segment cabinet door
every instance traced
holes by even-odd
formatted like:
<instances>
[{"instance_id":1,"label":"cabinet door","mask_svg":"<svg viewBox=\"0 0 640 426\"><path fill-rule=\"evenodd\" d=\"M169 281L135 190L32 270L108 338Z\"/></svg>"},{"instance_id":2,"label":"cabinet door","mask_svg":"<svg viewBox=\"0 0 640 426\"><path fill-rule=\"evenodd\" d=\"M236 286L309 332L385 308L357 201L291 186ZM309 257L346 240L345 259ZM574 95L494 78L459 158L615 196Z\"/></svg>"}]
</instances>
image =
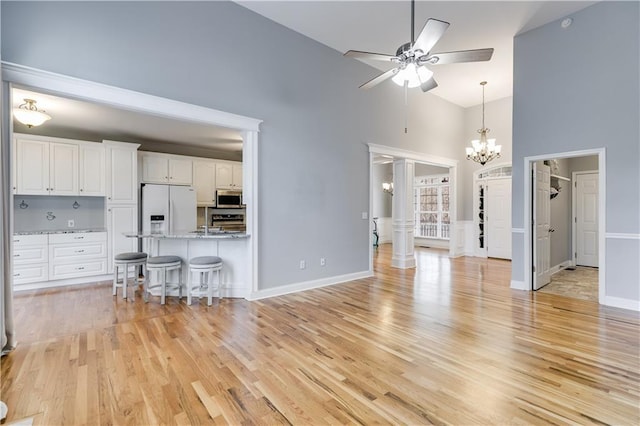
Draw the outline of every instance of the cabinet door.
<instances>
[{"instance_id":1,"label":"cabinet door","mask_svg":"<svg viewBox=\"0 0 640 426\"><path fill-rule=\"evenodd\" d=\"M169 171L168 166L169 162L167 157L143 154L142 159L142 181L146 183L169 183Z\"/></svg>"},{"instance_id":2,"label":"cabinet door","mask_svg":"<svg viewBox=\"0 0 640 426\"><path fill-rule=\"evenodd\" d=\"M243 168L242 164L238 165L233 165L232 168L233 175L232 176L232 184L234 188L241 189L243 184Z\"/></svg>"},{"instance_id":3,"label":"cabinet door","mask_svg":"<svg viewBox=\"0 0 640 426\"><path fill-rule=\"evenodd\" d=\"M16 179L17 193L22 194L49 195L49 142L35 141L24 139L16 139Z\"/></svg>"},{"instance_id":4,"label":"cabinet door","mask_svg":"<svg viewBox=\"0 0 640 426\"><path fill-rule=\"evenodd\" d=\"M105 196L105 170L104 147L98 144L95 145L80 145L80 175L79 190L81 195L90 196Z\"/></svg>"},{"instance_id":5,"label":"cabinet door","mask_svg":"<svg viewBox=\"0 0 640 426\"><path fill-rule=\"evenodd\" d=\"M169 183L179 185L192 185L193 169L193 164L192 160L188 159L184 159L170 158L168 162L169 168Z\"/></svg>"},{"instance_id":6,"label":"cabinet door","mask_svg":"<svg viewBox=\"0 0 640 426\"><path fill-rule=\"evenodd\" d=\"M122 233L133 233L138 232L138 218L137 205L110 205L107 209L108 248L108 273L113 272L113 258L115 254L126 252L138 252L138 239L126 237Z\"/></svg>"},{"instance_id":7,"label":"cabinet door","mask_svg":"<svg viewBox=\"0 0 640 426\"><path fill-rule=\"evenodd\" d=\"M78 145L59 143L51 143L49 149L49 158L50 170L49 175L50 195L77 195L79 192L78 182L79 168L79 149Z\"/></svg>"},{"instance_id":8,"label":"cabinet door","mask_svg":"<svg viewBox=\"0 0 640 426\"><path fill-rule=\"evenodd\" d=\"M193 164L193 183L197 196L197 203L200 205L212 205L215 201L215 185L216 165L214 162L200 161L195 161Z\"/></svg>"},{"instance_id":9,"label":"cabinet door","mask_svg":"<svg viewBox=\"0 0 640 426\"><path fill-rule=\"evenodd\" d=\"M107 197L109 203L119 203L126 204L137 203L137 151L134 149L126 149L114 147L109 147L107 151Z\"/></svg>"},{"instance_id":10,"label":"cabinet door","mask_svg":"<svg viewBox=\"0 0 640 426\"><path fill-rule=\"evenodd\" d=\"M227 163L216 163L216 187L224 189L232 188L233 178L232 165Z\"/></svg>"}]
</instances>

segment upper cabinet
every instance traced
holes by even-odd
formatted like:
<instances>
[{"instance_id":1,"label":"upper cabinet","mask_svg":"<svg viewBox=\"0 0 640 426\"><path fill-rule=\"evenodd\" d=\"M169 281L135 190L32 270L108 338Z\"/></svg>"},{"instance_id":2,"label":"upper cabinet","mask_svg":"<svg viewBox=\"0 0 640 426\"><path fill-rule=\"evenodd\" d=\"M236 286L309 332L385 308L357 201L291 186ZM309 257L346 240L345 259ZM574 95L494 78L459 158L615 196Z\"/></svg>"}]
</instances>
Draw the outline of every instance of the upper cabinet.
<instances>
[{"instance_id":1,"label":"upper cabinet","mask_svg":"<svg viewBox=\"0 0 640 426\"><path fill-rule=\"evenodd\" d=\"M79 154L80 150L80 143L53 142L41 137L29 137L25 135L17 135L15 139L16 164L14 166L16 193L27 195L81 195L79 178L80 172Z\"/></svg>"},{"instance_id":2,"label":"upper cabinet","mask_svg":"<svg viewBox=\"0 0 640 426\"><path fill-rule=\"evenodd\" d=\"M81 195L90 196L104 196L106 191L105 166L105 148L100 144L80 144L79 172L79 191Z\"/></svg>"},{"instance_id":3,"label":"upper cabinet","mask_svg":"<svg viewBox=\"0 0 640 426\"><path fill-rule=\"evenodd\" d=\"M137 149L140 145L136 144L106 140L102 143L106 146L106 178L107 186L106 190L107 200L108 204L133 204L137 203L138 177L138 166Z\"/></svg>"},{"instance_id":4,"label":"upper cabinet","mask_svg":"<svg viewBox=\"0 0 640 426\"><path fill-rule=\"evenodd\" d=\"M194 160L193 165L193 185L196 191L198 205L203 206L211 206L215 205L216 175L216 163L213 161L201 160Z\"/></svg>"},{"instance_id":5,"label":"upper cabinet","mask_svg":"<svg viewBox=\"0 0 640 426\"><path fill-rule=\"evenodd\" d=\"M189 158L164 154L149 153L145 152L141 154L142 182L147 183L172 184L179 185L192 185L193 181L193 161Z\"/></svg>"},{"instance_id":6,"label":"upper cabinet","mask_svg":"<svg viewBox=\"0 0 640 426\"><path fill-rule=\"evenodd\" d=\"M242 189L242 164L224 163L216 163L216 187L222 189Z\"/></svg>"}]
</instances>

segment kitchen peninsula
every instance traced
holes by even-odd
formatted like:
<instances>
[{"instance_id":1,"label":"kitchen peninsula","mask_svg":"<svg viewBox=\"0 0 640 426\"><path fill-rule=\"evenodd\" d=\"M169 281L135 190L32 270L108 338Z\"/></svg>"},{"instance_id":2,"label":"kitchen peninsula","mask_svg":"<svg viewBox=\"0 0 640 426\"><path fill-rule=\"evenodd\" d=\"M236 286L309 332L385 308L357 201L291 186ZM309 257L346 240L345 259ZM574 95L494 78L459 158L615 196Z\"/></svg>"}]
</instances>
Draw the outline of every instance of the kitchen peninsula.
<instances>
[{"instance_id":1,"label":"kitchen peninsula","mask_svg":"<svg viewBox=\"0 0 640 426\"><path fill-rule=\"evenodd\" d=\"M247 253L249 249L249 235L243 232L233 231L209 231L183 232L177 231L176 233L168 234L140 233L124 233L126 237L143 239L142 250L152 256L172 255L181 257L183 261L182 275L183 283L187 283L188 265L188 259L200 256L220 256L223 261L223 267L221 273L221 297L246 298L250 291L247 258ZM170 275L169 280L177 281L177 277ZM177 273L170 270L169 274Z\"/></svg>"}]
</instances>

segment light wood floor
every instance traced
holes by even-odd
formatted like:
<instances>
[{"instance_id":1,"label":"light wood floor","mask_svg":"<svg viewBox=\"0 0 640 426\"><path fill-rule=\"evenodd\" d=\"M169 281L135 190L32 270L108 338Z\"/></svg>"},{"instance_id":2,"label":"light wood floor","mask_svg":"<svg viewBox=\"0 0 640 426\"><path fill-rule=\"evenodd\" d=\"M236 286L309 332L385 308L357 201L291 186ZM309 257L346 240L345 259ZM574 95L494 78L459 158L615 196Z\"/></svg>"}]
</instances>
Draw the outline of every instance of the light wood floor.
<instances>
[{"instance_id":1,"label":"light wood floor","mask_svg":"<svg viewBox=\"0 0 640 426\"><path fill-rule=\"evenodd\" d=\"M376 277L256 302L228 299L209 309L204 302L190 307L172 297L164 307L155 300L146 305L138 298L128 301L112 297L109 283L18 294L15 299L19 347L2 361L1 397L10 407L8 422L30 416L40 425L103 424L375 424L601 424L634 425L640 424L639 321L638 313L601 307L594 303L548 294L510 290L510 261L470 258L449 259L445 251L418 249L416 270L390 269L389 245L380 246L375 256Z\"/></svg>"}]
</instances>

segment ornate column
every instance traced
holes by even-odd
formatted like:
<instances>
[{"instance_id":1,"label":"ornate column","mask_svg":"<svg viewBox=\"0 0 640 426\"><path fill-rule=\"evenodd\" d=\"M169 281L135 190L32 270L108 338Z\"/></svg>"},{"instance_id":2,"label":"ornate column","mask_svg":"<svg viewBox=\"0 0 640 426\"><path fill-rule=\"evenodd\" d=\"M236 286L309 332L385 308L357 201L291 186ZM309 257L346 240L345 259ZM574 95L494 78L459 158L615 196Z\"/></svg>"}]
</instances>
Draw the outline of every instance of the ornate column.
<instances>
[{"instance_id":1,"label":"ornate column","mask_svg":"<svg viewBox=\"0 0 640 426\"><path fill-rule=\"evenodd\" d=\"M394 184L392 213L393 243L392 266L398 268L405 269L414 268L416 264L414 253L414 227L415 221L413 205L413 181L415 172L415 164L413 160L403 159L395 159L393 165L393 180Z\"/></svg>"}]
</instances>

